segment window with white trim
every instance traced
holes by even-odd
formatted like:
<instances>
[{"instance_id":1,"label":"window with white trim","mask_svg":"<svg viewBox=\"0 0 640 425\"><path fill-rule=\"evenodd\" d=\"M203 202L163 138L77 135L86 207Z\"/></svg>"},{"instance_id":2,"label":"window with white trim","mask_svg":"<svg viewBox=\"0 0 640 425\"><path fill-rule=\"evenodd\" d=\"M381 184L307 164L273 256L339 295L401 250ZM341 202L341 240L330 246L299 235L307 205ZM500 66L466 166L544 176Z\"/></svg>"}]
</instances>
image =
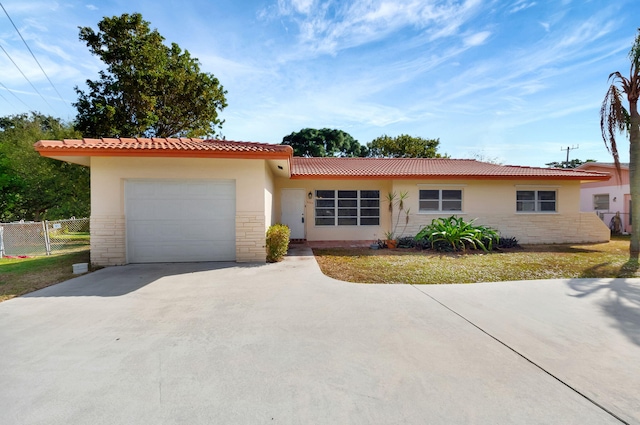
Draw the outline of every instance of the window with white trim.
<instances>
[{"instance_id":1,"label":"window with white trim","mask_svg":"<svg viewBox=\"0 0 640 425\"><path fill-rule=\"evenodd\" d=\"M595 194L593 196L594 210L600 210L609 211L609 194Z\"/></svg>"},{"instance_id":2,"label":"window with white trim","mask_svg":"<svg viewBox=\"0 0 640 425\"><path fill-rule=\"evenodd\" d=\"M419 192L419 212L437 212L462 211L462 190L458 189L421 189Z\"/></svg>"},{"instance_id":3,"label":"window with white trim","mask_svg":"<svg viewBox=\"0 0 640 425\"><path fill-rule=\"evenodd\" d=\"M380 192L377 190L315 190L315 226L358 226L379 225L380 219Z\"/></svg>"},{"instance_id":4,"label":"window with white trim","mask_svg":"<svg viewBox=\"0 0 640 425\"><path fill-rule=\"evenodd\" d=\"M556 202L557 192L554 190L518 190L516 197L516 212L556 212Z\"/></svg>"}]
</instances>

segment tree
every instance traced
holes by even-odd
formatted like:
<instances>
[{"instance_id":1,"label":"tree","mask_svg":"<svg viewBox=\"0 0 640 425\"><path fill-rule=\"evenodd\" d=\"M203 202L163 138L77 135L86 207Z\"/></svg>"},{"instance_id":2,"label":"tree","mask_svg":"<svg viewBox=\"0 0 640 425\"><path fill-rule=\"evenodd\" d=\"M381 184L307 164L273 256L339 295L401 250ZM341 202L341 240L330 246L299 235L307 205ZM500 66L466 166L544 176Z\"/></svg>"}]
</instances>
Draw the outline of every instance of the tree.
<instances>
[{"instance_id":1,"label":"tree","mask_svg":"<svg viewBox=\"0 0 640 425\"><path fill-rule=\"evenodd\" d=\"M0 194L0 221L32 220L68 218L72 216L88 216L90 207L89 169L82 166L42 157L33 148L33 143L43 139L59 139L80 137L71 124L64 123L55 118L36 113L31 113L4 117L0 117Z\"/></svg>"},{"instance_id":2,"label":"tree","mask_svg":"<svg viewBox=\"0 0 640 425\"><path fill-rule=\"evenodd\" d=\"M592 162L596 162L596 160L590 159L588 159L584 161L577 159L573 159L569 161L557 162L556 161L544 164L551 168L573 169L578 167L585 163Z\"/></svg>"},{"instance_id":3,"label":"tree","mask_svg":"<svg viewBox=\"0 0 640 425\"><path fill-rule=\"evenodd\" d=\"M368 156L373 157L408 158L436 158L447 157L447 154L442 155L437 152L439 144L439 139L426 139L403 134L396 137L392 137L385 135L379 137L367 144L368 151Z\"/></svg>"},{"instance_id":4,"label":"tree","mask_svg":"<svg viewBox=\"0 0 640 425\"><path fill-rule=\"evenodd\" d=\"M163 44L164 38L137 13L132 15L124 14L119 17L105 18L98 23L98 33L89 27L81 27L79 38L86 43L92 54L96 55L107 65L107 69L100 71L98 81L87 80L88 93L74 87L79 99L74 105L78 110L76 127L86 137L132 137L136 136L157 137L198 137L213 136L223 123L217 116L226 106L225 91L213 74L201 72L198 60L174 43L169 47Z\"/></svg>"},{"instance_id":5,"label":"tree","mask_svg":"<svg viewBox=\"0 0 640 425\"><path fill-rule=\"evenodd\" d=\"M626 132L629 136L630 161L629 165L630 183L630 194L633 202L640 199L640 116L638 110L638 100L640 92L640 27L629 55L631 63L628 79L619 72L614 72L609 75L610 86L604 99L600 112L602 137L607 148L612 155L619 174L621 173L618 148L616 137L620 132ZM632 209L632 233L630 247L631 256L637 258L640 251L640 210L637 206ZM625 108L623 104L623 94L627 99L630 108Z\"/></svg>"},{"instance_id":6,"label":"tree","mask_svg":"<svg viewBox=\"0 0 640 425\"><path fill-rule=\"evenodd\" d=\"M363 146L349 134L341 130L325 128L321 129L304 128L298 132L294 132L289 135L284 137L281 144L285 145L289 145L293 148L295 156L310 157L357 157L366 156L366 148Z\"/></svg>"}]
</instances>

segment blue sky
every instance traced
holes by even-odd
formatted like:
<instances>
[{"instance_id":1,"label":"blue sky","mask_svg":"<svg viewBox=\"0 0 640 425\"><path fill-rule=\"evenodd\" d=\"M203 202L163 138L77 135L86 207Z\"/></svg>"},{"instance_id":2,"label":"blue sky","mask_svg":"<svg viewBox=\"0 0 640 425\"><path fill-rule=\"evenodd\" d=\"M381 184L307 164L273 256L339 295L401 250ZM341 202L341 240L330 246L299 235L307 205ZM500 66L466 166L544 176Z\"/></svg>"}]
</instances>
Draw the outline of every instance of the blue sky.
<instances>
[{"instance_id":1,"label":"blue sky","mask_svg":"<svg viewBox=\"0 0 640 425\"><path fill-rule=\"evenodd\" d=\"M484 157L507 164L539 166L566 158L562 148L580 146L569 154L571 158L611 161L599 131L599 109L608 85L607 78L612 71L629 72L628 53L640 23L636 20L637 0L611 2L607 0L582 1L474 0L461 1L421 0L250 0L186 1L141 0L60 1L0 0L52 81L62 100L39 68L2 10L0 14L0 43L43 97L39 96L4 53L0 55L0 117L35 110L71 121L74 117L75 85L84 88L85 79L96 79L103 66L78 39L78 26L96 27L102 17L138 12L165 37L167 43L175 42L200 60L203 71L214 73L228 92L228 107L222 112L224 136L230 140L280 143L284 136L306 127L342 129L364 144L383 134L393 136L402 134L441 139L440 151L456 158ZM622 143L622 161L628 161L628 143Z\"/></svg>"}]
</instances>

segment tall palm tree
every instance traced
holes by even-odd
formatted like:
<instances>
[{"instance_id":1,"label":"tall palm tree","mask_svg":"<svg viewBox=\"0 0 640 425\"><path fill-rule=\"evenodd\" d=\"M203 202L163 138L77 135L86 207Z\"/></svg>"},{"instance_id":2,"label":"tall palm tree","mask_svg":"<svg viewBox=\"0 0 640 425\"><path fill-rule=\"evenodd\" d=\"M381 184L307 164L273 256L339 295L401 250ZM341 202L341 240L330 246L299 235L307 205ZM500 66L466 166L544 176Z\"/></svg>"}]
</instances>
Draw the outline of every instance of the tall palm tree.
<instances>
[{"instance_id":1,"label":"tall palm tree","mask_svg":"<svg viewBox=\"0 0 640 425\"><path fill-rule=\"evenodd\" d=\"M630 253L637 258L640 251L640 116L638 110L638 100L640 92L640 27L629 55L631 62L629 78L624 77L620 72L611 73L608 79L611 83L604 100L600 111L602 136L607 148L612 155L619 175L621 174L618 150L615 136L621 132L627 132L629 136L630 148L630 161L629 165L630 181L630 193L632 201L636 203L632 209L632 232L630 248ZM627 110L623 104L623 95L626 95L629 106Z\"/></svg>"}]
</instances>

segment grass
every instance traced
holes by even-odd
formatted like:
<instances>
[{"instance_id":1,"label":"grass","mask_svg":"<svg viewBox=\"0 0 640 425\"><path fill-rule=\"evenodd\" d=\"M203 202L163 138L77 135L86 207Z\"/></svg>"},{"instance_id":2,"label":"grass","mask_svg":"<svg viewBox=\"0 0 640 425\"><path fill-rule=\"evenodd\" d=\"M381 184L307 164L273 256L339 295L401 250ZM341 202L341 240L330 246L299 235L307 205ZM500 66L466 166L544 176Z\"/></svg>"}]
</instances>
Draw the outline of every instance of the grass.
<instances>
[{"instance_id":1,"label":"grass","mask_svg":"<svg viewBox=\"0 0 640 425\"><path fill-rule=\"evenodd\" d=\"M51 233L49 237L51 240L72 241L84 242L85 244L89 244L90 238L90 232L65 232L63 233Z\"/></svg>"},{"instance_id":2,"label":"grass","mask_svg":"<svg viewBox=\"0 0 640 425\"><path fill-rule=\"evenodd\" d=\"M489 253L478 251L467 251L467 253L438 253L430 250L418 251L413 249L381 250L371 250L367 248L358 248L314 249L314 254L324 274L337 279L351 282L372 283L437 284L487 282L518 280L562 278L640 277L638 259L629 259L629 237L614 237L609 243L589 244L525 245L521 248Z\"/></svg>"},{"instance_id":3,"label":"grass","mask_svg":"<svg viewBox=\"0 0 640 425\"><path fill-rule=\"evenodd\" d=\"M67 253L74 251L89 250L90 242L90 234L87 232L58 232L52 231L49 235L52 253L61 252L63 251ZM10 254L14 256L22 255L31 256L45 255L46 251L44 240L40 236L29 240L12 240L5 242L5 247Z\"/></svg>"},{"instance_id":4,"label":"grass","mask_svg":"<svg viewBox=\"0 0 640 425\"><path fill-rule=\"evenodd\" d=\"M0 259L0 302L64 281L76 276L72 271L72 265L78 263L90 263L89 250L85 250L71 253L21 259L5 258Z\"/></svg>"}]
</instances>

